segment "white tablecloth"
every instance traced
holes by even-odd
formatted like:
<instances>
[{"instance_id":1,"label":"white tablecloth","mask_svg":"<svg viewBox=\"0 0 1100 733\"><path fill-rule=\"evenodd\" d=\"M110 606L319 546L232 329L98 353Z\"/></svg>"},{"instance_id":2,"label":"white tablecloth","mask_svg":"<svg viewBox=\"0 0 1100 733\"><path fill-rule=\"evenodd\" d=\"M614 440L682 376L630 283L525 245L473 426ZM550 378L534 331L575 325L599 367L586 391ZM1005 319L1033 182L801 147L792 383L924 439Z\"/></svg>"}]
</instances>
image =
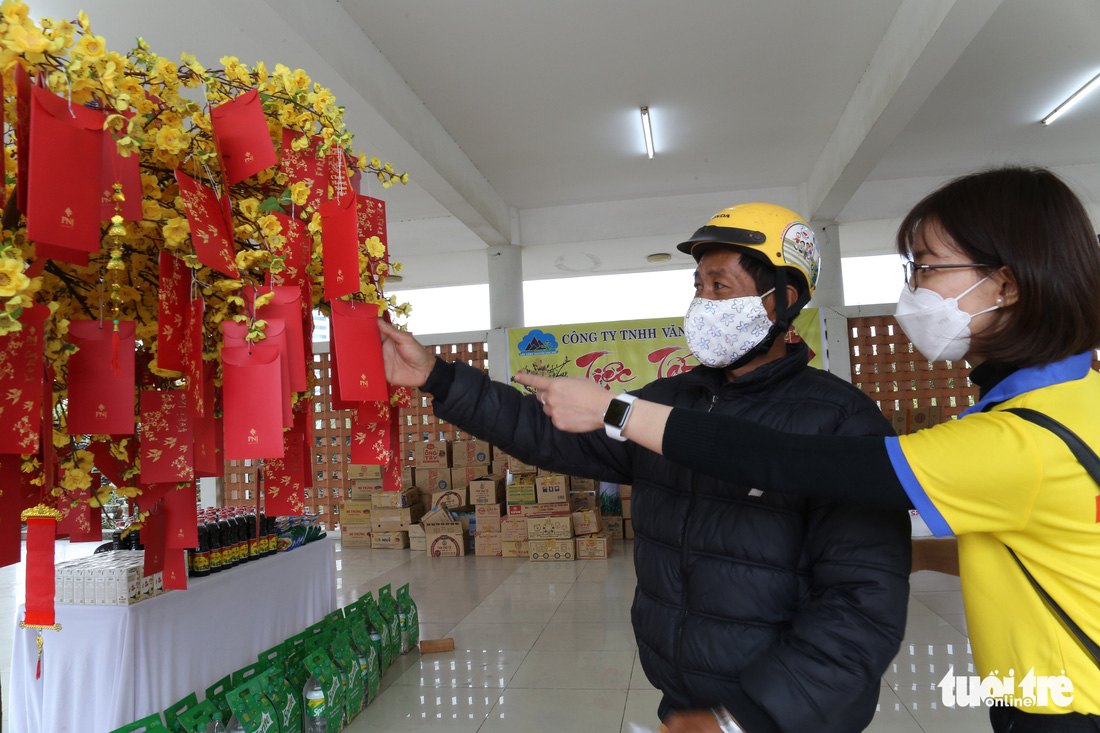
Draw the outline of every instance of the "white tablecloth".
<instances>
[{"instance_id":1,"label":"white tablecloth","mask_svg":"<svg viewBox=\"0 0 1100 733\"><path fill-rule=\"evenodd\" d=\"M317 622L336 608L334 543L327 538L294 550L203 578L190 578L188 591L176 591L126 607L56 605L56 618L63 630L42 632L45 643L41 679L35 679L36 631L18 628L24 607L17 612L11 671L11 730L26 733L104 733L164 709L194 690L202 701L205 689L227 674L257 660L257 655Z\"/></svg>"}]
</instances>

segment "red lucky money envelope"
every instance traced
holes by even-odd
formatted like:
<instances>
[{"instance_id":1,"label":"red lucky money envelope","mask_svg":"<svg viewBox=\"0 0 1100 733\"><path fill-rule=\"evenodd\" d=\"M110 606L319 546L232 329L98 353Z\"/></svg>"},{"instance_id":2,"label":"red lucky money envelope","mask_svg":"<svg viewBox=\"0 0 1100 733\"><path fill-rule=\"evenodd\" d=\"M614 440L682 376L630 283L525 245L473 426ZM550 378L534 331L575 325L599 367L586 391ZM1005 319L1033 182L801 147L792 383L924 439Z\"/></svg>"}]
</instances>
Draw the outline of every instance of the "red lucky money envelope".
<instances>
[{"instance_id":1,"label":"red lucky money envelope","mask_svg":"<svg viewBox=\"0 0 1100 733\"><path fill-rule=\"evenodd\" d=\"M141 392L140 406L141 412L141 475L143 483L165 483L194 480L193 436L190 419L187 414L186 393L181 390L167 391L146 391Z\"/></svg>"},{"instance_id":2,"label":"red lucky money envelope","mask_svg":"<svg viewBox=\"0 0 1100 733\"><path fill-rule=\"evenodd\" d=\"M159 276L160 296L158 300L157 337L157 363L160 368L181 372L185 370L184 351L186 332L185 326L188 315L187 311L191 281L191 272L180 258L167 251L162 250L159 254Z\"/></svg>"},{"instance_id":3,"label":"red lucky money envelope","mask_svg":"<svg viewBox=\"0 0 1100 733\"><path fill-rule=\"evenodd\" d=\"M392 460L390 441L390 404L388 400L377 402L360 402L354 413L352 429L351 456L350 463L355 464L386 465Z\"/></svg>"},{"instance_id":4,"label":"red lucky money envelope","mask_svg":"<svg viewBox=\"0 0 1100 733\"><path fill-rule=\"evenodd\" d=\"M333 301L331 313L332 343L338 343L334 373L339 370L340 396L342 400L361 402L376 402L390 399L385 376L384 363L378 325L378 307L373 304L355 304L344 301Z\"/></svg>"},{"instance_id":5,"label":"red lucky money envelope","mask_svg":"<svg viewBox=\"0 0 1100 733\"><path fill-rule=\"evenodd\" d=\"M143 577L148 577L164 570L165 554L165 513L162 505L156 504L152 506L151 513L145 518L140 529L140 539L145 548L143 568Z\"/></svg>"},{"instance_id":6,"label":"red lucky money envelope","mask_svg":"<svg viewBox=\"0 0 1100 733\"><path fill-rule=\"evenodd\" d=\"M275 346L254 345L250 347L228 347L222 349L225 446L225 459L230 460L265 458L282 458L284 449L280 395L281 383L281 371L279 349Z\"/></svg>"},{"instance_id":7,"label":"red lucky money envelope","mask_svg":"<svg viewBox=\"0 0 1100 733\"><path fill-rule=\"evenodd\" d=\"M265 462L263 477L264 508L267 516L301 516L304 512L304 502L303 497L305 485L303 478L307 467L305 437L301 432L291 430L284 433L284 457L280 459L270 459Z\"/></svg>"},{"instance_id":8,"label":"red lucky money envelope","mask_svg":"<svg viewBox=\"0 0 1100 733\"><path fill-rule=\"evenodd\" d=\"M43 382L45 374L43 359L43 337L45 320L49 314L49 308L43 305L34 305L20 317L23 328L0 337L0 453L32 454L39 451L39 437L42 416Z\"/></svg>"},{"instance_id":9,"label":"red lucky money envelope","mask_svg":"<svg viewBox=\"0 0 1100 733\"><path fill-rule=\"evenodd\" d=\"M196 512L196 486L192 482L172 487L166 491L163 498L163 505L165 513L166 539L166 547L170 549L185 549L198 547Z\"/></svg>"},{"instance_id":10,"label":"red lucky money envelope","mask_svg":"<svg viewBox=\"0 0 1100 733\"><path fill-rule=\"evenodd\" d=\"M22 492L14 489L21 485L23 475L21 471L22 459L17 455L0 455L0 485L6 487L0 494L0 568L21 561L21 513L25 508Z\"/></svg>"},{"instance_id":11,"label":"red lucky money envelope","mask_svg":"<svg viewBox=\"0 0 1100 733\"><path fill-rule=\"evenodd\" d=\"M300 220L276 212L271 213L281 224L283 233L287 240L281 252L285 257L285 269L280 272L268 274L268 285L297 285L305 281L307 268L309 264L312 242L307 230L306 223Z\"/></svg>"},{"instance_id":12,"label":"red lucky money envelope","mask_svg":"<svg viewBox=\"0 0 1100 733\"><path fill-rule=\"evenodd\" d=\"M331 199L320 206L318 211L321 215L322 237L322 251L324 282L324 296L326 300L333 301L340 297L359 292L360 284L358 249L358 227L355 196L346 196L343 201L339 199Z\"/></svg>"},{"instance_id":13,"label":"red lucky money envelope","mask_svg":"<svg viewBox=\"0 0 1100 733\"><path fill-rule=\"evenodd\" d=\"M289 356L284 322L281 318L268 320L265 332L266 338L256 342L268 346L277 346L280 354L281 378L281 393L283 428L289 428L293 426L293 420L291 392L289 385ZM222 321L223 335L223 342L226 347L245 347L249 345L246 338L249 327L247 323L240 323L233 321Z\"/></svg>"},{"instance_id":14,"label":"red lucky money envelope","mask_svg":"<svg viewBox=\"0 0 1100 733\"><path fill-rule=\"evenodd\" d=\"M214 134L224 173L228 183L233 185L265 169L275 165L278 161L268 128L258 90L254 89L211 109L210 116Z\"/></svg>"},{"instance_id":15,"label":"red lucky money envelope","mask_svg":"<svg viewBox=\"0 0 1100 733\"><path fill-rule=\"evenodd\" d=\"M133 434L135 429L135 324L131 321L119 321L116 347L112 321L71 321L68 340L80 349L70 357L67 368L69 391L68 416L68 431L70 435L93 434ZM117 358L117 374L111 363Z\"/></svg>"},{"instance_id":16,"label":"red lucky money envelope","mask_svg":"<svg viewBox=\"0 0 1100 733\"><path fill-rule=\"evenodd\" d=\"M140 160L138 154L124 157L119 154L115 139L106 130L103 136L103 158L100 189L100 217L102 221L109 221L116 213L115 203L113 199L116 183L121 184L124 201L120 203L119 211L125 221L141 221L144 217L142 205L143 191L140 169ZM130 111L122 114L128 118L133 116Z\"/></svg>"},{"instance_id":17,"label":"red lucky money envelope","mask_svg":"<svg viewBox=\"0 0 1100 733\"><path fill-rule=\"evenodd\" d=\"M64 516L58 521L57 530L58 534L68 534L70 542L94 542L99 543L103 541L101 511L99 507L91 507L87 500L100 485L100 476L93 475L91 488L64 492L58 500L58 508Z\"/></svg>"},{"instance_id":18,"label":"red lucky money envelope","mask_svg":"<svg viewBox=\"0 0 1100 733\"><path fill-rule=\"evenodd\" d=\"M238 280L240 276L235 263L233 240L228 227L219 197L213 189L199 182L180 170L175 170L175 176L179 185L191 233L191 238L199 262Z\"/></svg>"},{"instance_id":19,"label":"red lucky money envelope","mask_svg":"<svg viewBox=\"0 0 1100 733\"><path fill-rule=\"evenodd\" d=\"M31 98L33 85L28 73L21 63L17 63L14 70L16 93L16 142L17 182L16 189L18 210L23 214L27 214L27 186L29 162Z\"/></svg>"},{"instance_id":20,"label":"red lucky money envelope","mask_svg":"<svg viewBox=\"0 0 1100 733\"><path fill-rule=\"evenodd\" d=\"M203 322L205 301L201 298L189 302L186 323L186 334L183 351L183 360L188 414L192 417L203 417L206 403L204 396L208 378L204 371L204 362L202 357L203 343Z\"/></svg>"},{"instance_id":21,"label":"red lucky money envelope","mask_svg":"<svg viewBox=\"0 0 1100 733\"><path fill-rule=\"evenodd\" d=\"M269 302L256 310L256 318L270 321L280 319L284 322L289 359L289 382L291 391L302 392L308 390L303 329L302 290L299 286L289 285L285 286L261 287L245 291L245 298L254 304L255 298L273 291L273 297Z\"/></svg>"},{"instance_id":22,"label":"red lucky money envelope","mask_svg":"<svg viewBox=\"0 0 1100 733\"><path fill-rule=\"evenodd\" d=\"M280 168L287 176L290 183L305 182L310 183L310 191L305 206L315 209L324 201L327 192L328 178L326 159L316 156L316 141L311 139L310 144L298 152L292 149L292 143L306 133L297 133L284 127L282 138Z\"/></svg>"},{"instance_id":23,"label":"red lucky money envelope","mask_svg":"<svg viewBox=\"0 0 1100 733\"><path fill-rule=\"evenodd\" d=\"M195 472L197 477L219 477L224 475L224 462L222 444L222 420L215 417L215 389L213 381L214 368L212 364L207 367L207 373L201 393L201 398L204 403L201 416L197 417L191 416L195 438L194 448L195 458ZM191 412L190 395L188 401L189 412Z\"/></svg>"}]
</instances>

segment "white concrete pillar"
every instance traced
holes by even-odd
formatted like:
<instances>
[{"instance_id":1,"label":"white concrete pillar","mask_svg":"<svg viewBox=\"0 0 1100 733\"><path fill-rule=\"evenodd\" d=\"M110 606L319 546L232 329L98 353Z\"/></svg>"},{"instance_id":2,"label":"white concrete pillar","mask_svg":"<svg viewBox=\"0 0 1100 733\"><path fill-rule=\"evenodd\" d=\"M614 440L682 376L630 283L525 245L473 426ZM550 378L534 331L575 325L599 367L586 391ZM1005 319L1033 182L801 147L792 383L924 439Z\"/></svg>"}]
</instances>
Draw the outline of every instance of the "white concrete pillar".
<instances>
[{"instance_id":1,"label":"white concrete pillar","mask_svg":"<svg viewBox=\"0 0 1100 733\"><path fill-rule=\"evenodd\" d=\"M490 317L490 330L487 337L489 352L489 371L491 378L497 381L507 381L509 377L507 361L507 340L506 329L523 327L524 320L522 248L515 245L492 246L487 250Z\"/></svg>"},{"instance_id":2,"label":"white concrete pillar","mask_svg":"<svg viewBox=\"0 0 1100 733\"><path fill-rule=\"evenodd\" d=\"M828 368L830 372L851 383L851 367L847 319L840 311L844 305L844 295L839 228L835 221L816 221L811 223L817 237L821 253L821 266L815 294L808 306L819 308L824 316L826 334L826 347L828 351Z\"/></svg>"}]
</instances>

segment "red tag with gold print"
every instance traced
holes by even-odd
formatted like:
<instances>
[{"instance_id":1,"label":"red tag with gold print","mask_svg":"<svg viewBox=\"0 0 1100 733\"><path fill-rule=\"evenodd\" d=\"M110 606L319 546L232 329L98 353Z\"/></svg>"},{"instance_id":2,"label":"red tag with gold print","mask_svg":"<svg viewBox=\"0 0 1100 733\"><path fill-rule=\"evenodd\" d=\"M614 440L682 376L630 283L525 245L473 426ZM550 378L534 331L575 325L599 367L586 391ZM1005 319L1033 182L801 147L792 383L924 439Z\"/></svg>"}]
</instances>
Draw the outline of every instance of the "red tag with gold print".
<instances>
[{"instance_id":1,"label":"red tag with gold print","mask_svg":"<svg viewBox=\"0 0 1100 733\"><path fill-rule=\"evenodd\" d=\"M16 63L14 69L16 93L16 122L15 126L16 136L17 183L16 188L18 209L22 214L27 214L27 186L29 162L30 138L30 123L32 88L32 82L28 73L21 63Z\"/></svg>"},{"instance_id":2,"label":"red tag with gold print","mask_svg":"<svg viewBox=\"0 0 1100 733\"><path fill-rule=\"evenodd\" d=\"M157 338L157 363L160 368L182 372L185 368L183 352L186 335L185 327L191 280L191 272L180 258L163 249L159 254L159 277L160 293L158 301Z\"/></svg>"},{"instance_id":3,"label":"red tag with gold print","mask_svg":"<svg viewBox=\"0 0 1100 733\"><path fill-rule=\"evenodd\" d=\"M260 343L266 346L276 346L280 352L281 382L280 392L282 409L283 428L292 428L293 422L291 391L289 387L289 358L287 341L285 329L285 321L281 319L269 319L266 324L265 337ZM225 347L247 347L248 324L231 321L222 321L223 335L223 342Z\"/></svg>"},{"instance_id":4,"label":"red tag with gold print","mask_svg":"<svg viewBox=\"0 0 1100 733\"><path fill-rule=\"evenodd\" d=\"M360 286L358 247L358 228L355 196L346 196L344 200L332 199L321 205L318 209L321 216L323 251L324 295L326 300L333 301L340 297L359 292Z\"/></svg>"},{"instance_id":5,"label":"red tag with gold print","mask_svg":"<svg viewBox=\"0 0 1100 733\"><path fill-rule=\"evenodd\" d=\"M20 318L23 328L0 337L0 453L32 454L38 452L42 411L43 353L43 337L45 320L50 311L45 305L36 305L26 310Z\"/></svg>"},{"instance_id":6,"label":"red tag with gold print","mask_svg":"<svg viewBox=\"0 0 1100 733\"><path fill-rule=\"evenodd\" d=\"M210 109L210 117L224 173L228 183L233 185L265 169L275 165L278 161L268 128L258 90L254 89Z\"/></svg>"},{"instance_id":7,"label":"red tag with gold print","mask_svg":"<svg viewBox=\"0 0 1100 733\"><path fill-rule=\"evenodd\" d=\"M196 477L219 477L224 475L224 461L221 437L222 420L215 417L214 401L215 397L215 389L213 381L214 365L210 364L207 368L207 372L201 397L205 404L200 417L191 417L195 436L194 447Z\"/></svg>"},{"instance_id":8,"label":"red tag with gold print","mask_svg":"<svg viewBox=\"0 0 1100 733\"><path fill-rule=\"evenodd\" d=\"M357 204L358 218L358 227L360 242L364 242L371 237L378 237L382 245L388 247L385 207L385 201L364 195L359 195ZM384 256L373 260L386 259Z\"/></svg>"},{"instance_id":9,"label":"red tag with gold print","mask_svg":"<svg viewBox=\"0 0 1100 733\"><path fill-rule=\"evenodd\" d=\"M58 509L63 513L57 527L58 534L68 534L70 542L102 542L103 538L100 507L90 507L88 500L92 492L100 487L100 475L93 475L91 488L65 491L58 500Z\"/></svg>"},{"instance_id":10,"label":"red tag with gold print","mask_svg":"<svg viewBox=\"0 0 1100 733\"><path fill-rule=\"evenodd\" d=\"M250 348L244 347L222 348L225 455L227 460L283 457L282 414L280 398L281 376L280 357L278 347L255 345Z\"/></svg>"},{"instance_id":11,"label":"red tag with gold print","mask_svg":"<svg viewBox=\"0 0 1100 733\"><path fill-rule=\"evenodd\" d=\"M299 133L284 127L282 138L280 168L289 178L289 183L304 182L309 183L310 191L305 206L315 209L324 201L327 193L328 177L325 158L316 156L316 142L313 138L302 150L294 150L292 145L295 140L303 137L306 133Z\"/></svg>"},{"instance_id":12,"label":"red tag with gold print","mask_svg":"<svg viewBox=\"0 0 1100 733\"><path fill-rule=\"evenodd\" d=\"M187 412L192 418L203 416L207 401L204 396L204 390L209 389L202 356L203 344L203 322L205 301L201 298L189 302L187 306L186 333L183 350L183 370L186 378L184 391L187 395Z\"/></svg>"},{"instance_id":13,"label":"red tag with gold print","mask_svg":"<svg viewBox=\"0 0 1100 733\"><path fill-rule=\"evenodd\" d=\"M148 577L164 570L165 552L165 512L161 503L152 506L151 512L144 520L141 527L141 541L145 548L143 567L143 577Z\"/></svg>"},{"instance_id":14,"label":"red tag with gold print","mask_svg":"<svg viewBox=\"0 0 1100 733\"><path fill-rule=\"evenodd\" d=\"M311 242L305 222L276 212L271 213L281 224L283 233L287 241L281 252L285 255L285 269L277 273L269 272L267 285L297 285L305 280L306 272L310 259Z\"/></svg>"},{"instance_id":15,"label":"red tag with gold print","mask_svg":"<svg viewBox=\"0 0 1100 733\"><path fill-rule=\"evenodd\" d=\"M189 225L195 253L201 263L233 278L239 279L240 275L235 263L233 240L228 228L221 202L214 190L192 178L179 169L175 172Z\"/></svg>"},{"instance_id":16,"label":"red tag with gold print","mask_svg":"<svg viewBox=\"0 0 1100 733\"><path fill-rule=\"evenodd\" d=\"M163 589L168 590L187 590L186 550L181 548L169 548L165 549L162 575L163 581ZM192 520L196 519L195 514L192 510Z\"/></svg>"},{"instance_id":17,"label":"red tag with gold print","mask_svg":"<svg viewBox=\"0 0 1100 733\"><path fill-rule=\"evenodd\" d=\"M142 205L143 189L141 178L139 155L123 157L118 152L116 141L108 132L102 135L103 141L103 159L100 189L100 217L102 221L109 221L116 213L113 197L115 193L114 185L119 182L124 198L119 207L120 215L127 221L141 221L144 217ZM132 117L132 113L124 111L123 116Z\"/></svg>"},{"instance_id":18,"label":"red tag with gold print","mask_svg":"<svg viewBox=\"0 0 1100 733\"><path fill-rule=\"evenodd\" d=\"M289 385L291 391L302 392L308 390L304 349L302 290L300 286L294 285L252 288L245 291L245 298L253 303L255 298L272 292L273 296L271 300L256 311L256 318L270 321L279 319L283 320L286 336L287 352L289 356Z\"/></svg>"},{"instance_id":19,"label":"red tag with gold print","mask_svg":"<svg viewBox=\"0 0 1100 733\"><path fill-rule=\"evenodd\" d=\"M333 301L331 315L332 342L338 342L337 360L333 370L339 370L341 399L350 401L367 402L388 400L389 394L386 380L378 322L378 308L373 304L355 304L344 301Z\"/></svg>"},{"instance_id":20,"label":"red tag with gold print","mask_svg":"<svg viewBox=\"0 0 1100 733\"><path fill-rule=\"evenodd\" d=\"M263 489L265 500L264 506L267 516L299 516L304 514L304 486L303 477L308 467L306 460L307 451L304 435L295 429L284 432L284 457L265 461L263 481Z\"/></svg>"},{"instance_id":21,"label":"red tag with gold print","mask_svg":"<svg viewBox=\"0 0 1100 733\"><path fill-rule=\"evenodd\" d=\"M197 547L198 543L196 512L196 492L194 482L173 486L164 494L163 503L165 514L166 538L166 547L183 549Z\"/></svg>"},{"instance_id":22,"label":"red tag with gold print","mask_svg":"<svg viewBox=\"0 0 1100 733\"><path fill-rule=\"evenodd\" d=\"M193 455L193 439L191 421L187 414L185 393L179 390L167 391L141 391L140 407L141 411L141 474L143 483L161 483L189 481L194 480Z\"/></svg>"},{"instance_id":23,"label":"red tag with gold print","mask_svg":"<svg viewBox=\"0 0 1100 733\"><path fill-rule=\"evenodd\" d=\"M5 487L0 493L0 568L21 561L21 523L20 514L25 508L20 491L15 489L23 482L21 470L22 459L19 455L0 455L0 485Z\"/></svg>"},{"instance_id":24,"label":"red tag with gold print","mask_svg":"<svg viewBox=\"0 0 1100 733\"><path fill-rule=\"evenodd\" d=\"M27 193L27 239L85 253L98 252L101 242L100 219L100 191L105 115L70 102L44 89L32 86L29 163Z\"/></svg>"},{"instance_id":25,"label":"red tag with gold print","mask_svg":"<svg viewBox=\"0 0 1100 733\"><path fill-rule=\"evenodd\" d=\"M338 359L337 344L335 340L331 335L331 322L330 324L330 352L329 356L330 378L330 382L331 388L329 398L329 409L334 411L355 410L359 402L343 398L339 371L337 368Z\"/></svg>"},{"instance_id":26,"label":"red tag with gold print","mask_svg":"<svg viewBox=\"0 0 1100 733\"><path fill-rule=\"evenodd\" d=\"M67 370L69 390L68 413L68 431L70 435L93 434L132 434L135 428L135 324L131 321L119 321L117 354L119 367L117 373L112 366L115 352L113 326L110 321L71 321L69 331L69 340L80 349L70 357Z\"/></svg>"},{"instance_id":27,"label":"red tag with gold print","mask_svg":"<svg viewBox=\"0 0 1100 733\"><path fill-rule=\"evenodd\" d=\"M361 402L353 413L351 452L351 464L387 465L391 460L392 454L390 448L390 404L388 399L384 401L372 402Z\"/></svg>"}]
</instances>

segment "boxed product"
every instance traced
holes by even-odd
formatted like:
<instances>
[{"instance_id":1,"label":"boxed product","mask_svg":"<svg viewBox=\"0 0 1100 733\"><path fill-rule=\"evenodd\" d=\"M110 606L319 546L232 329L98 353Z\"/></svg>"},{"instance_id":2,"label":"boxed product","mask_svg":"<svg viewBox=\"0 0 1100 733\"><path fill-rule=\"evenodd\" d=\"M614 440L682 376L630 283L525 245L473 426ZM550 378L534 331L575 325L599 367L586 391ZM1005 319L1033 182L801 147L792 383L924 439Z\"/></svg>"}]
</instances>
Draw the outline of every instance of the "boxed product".
<instances>
[{"instance_id":1,"label":"boxed product","mask_svg":"<svg viewBox=\"0 0 1100 733\"><path fill-rule=\"evenodd\" d=\"M456 441L451 444L452 465L456 467L481 466L487 466L491 461L491 448L488 442L477 440L469 441Z\"/></svg>"},{"instance_id":2,"label":"boxed product","mask_svg":"<svg viewBox=\"0 0 1100 733\"><path fill-rule=\"evenodd\" d=\"M501 503L505 498L505 480L503 476L497 475L488 475L469 482L469 499L471 504L478 505L489 505Z\"/></svg>"},{"instance_id":3,"label":"boxed product","mask_svg":"<svg viewBox=\"0 0 1100 733\"><path fill-rule=\"evenodd\" d=\"M371 534L371 547L374 549L400 549L409 547L409 534L405 531L376 531Z\"/></svg>"},{"instance_id":4,"label":"boxed product","mask_svg":"<svg viewBox=\"0 0 1100 733\"><path fill-rule=\"evenodd\" d=\"M620 516L607 516L601 518L604 526L604 531L613 539L624 539L623 530L623 525L624 519Z\"/></svg>"},{"instance_id":5,"label":"boxed product","mask_svg":"<svg viewBox=\"0 0 1100 733\"><path fill-rule=\"evenodd\" d=\"M477 529L478 532L499 532L501 520L504 515L504 504L480 504L474 505Z\"/></svg>"},{"instance_id":6,"label":"boxed product","mask_svg":"<svg viewBox=\"0 0 1100 733\"><path fill-rule=\"evenodd\" d=\"M529 558L530 553L528 541L501 541L502 557L516 557Z\"/></svg>"},{"instance_id":7,"label":"boxed product","mask_svg":"<svg viewBox=\"0 0 1100 733\"><path fill-rule=\"evenodd\" d=\"M577 559L607 559L611 553L613 544L612 539L609 535L604 532L598 534L575 538L576 554Z\"/></svg>"},{"instance_id":8,"label":"boxed product","mask_svg":"<svg viewBox=\"0 0 1100 733\"><path fill-rule=\"evenodd\" d=\"M383 477L382 474L382 466L376 465L346 464L346 475L349 480L356 481L381 481Z\"/></svg>"},{"instance_id":9,"label":"boxed product","mask_svg":"<svg viewBox=\"0 0 1100 733\"><path fill-rule=\"evenodd\" d=\"M535 480L537 503L569 503L569 482L568 477L562 474L547 474L538 476Z\"/></svg>"},{"instance_id":10,"label":"boxed product","mask_svg":"<svg viewBox=\"0 0 1100 733\"><path fill-rule=\"evenodd\" d=\"M572 518L574 533L579 536L597 534L602 528L600 509L584 509L573 513Z\"/></svg>"},{"instance_id":11,"label":"boxed product","mask_svg":"<svg viewBox=\"0 0 1100 733\"><path fill-rule=\"evenodd\" d=\"M497 446L492 446L491 453L491 461L506 461L508 458L507 454L505 453L503 449Z\"/></svg>"},{"instance_id":12,"label":"boxed product","mask_svg":"<svg viewBox=\"0 0 1100 733\"><path fill-rule=\"evenodd\" d=\"M418 468L449 468L451 464L450 459L450 444L446 441L422 441L414 444L414 465Z\"/></svg>"},{"instance_id":13,"label":"boxed product","mask_svg":"<svg viewBox=\"0 0 1100 733\"><path fill-rule=\"evenodd\" d=\"M370 547L372 543L371 540L371 527L367 524L347 524L342 525L341 540L344 547Z\"/></svg>"},{"instance_id":14,"label":"boxed product","mask_svg":"<svg viewBox=\"0 0 1100 733\"><path fill-rule=\"evenodd\" d=\"M421 504L398 509L394 508L378 509L372 509L372 531L382 532L407 531L409 527L419 521L423 513Z\"/></svg>"},{"instance_id":15,"label":"boxed product","mask_svg":"<svg viewBox=\"0 0 1100 733\"><path fill-rule=\"evenodd\" d=\"M500 533L484 532L478 532L474 537L474 554L477 556L502 556L502 536Z\"/></svg>"},{"instance_id":16,"label":"boxed product","mask_svg":"<svg viewBox=\"0 0 1100 733\"><path fill-rule=\"evenodd\" d=\"M538 540L531 539L529 543L529 560L534 561L571 561L575 559L575 545L573 539L560 539Z\"/></svg>"},{"instance_id":17,"label":"boxed product","mask_svg":"<svg viewBox=\"0 0 1100 733\"><path fill-rule=\"evenodd\" d=\"M444 507L440 507L425 515L422 522L426 536L426 551L429 556L441 557L466 555L466 541L462 523L460 519L455 517Z\"/></svg>"},{"instance_id":18,"label":"boxed product","mask_svg":"<svg viewBox=\"0 0 1100 733\"><path fill-rule=\"evenodd\" d=\"M535 484L533 480L521 479L517 477L512 483L507 486L506 493L506 500L509 505L513 505L534 504L538 503Z\"/></svg>"},{"instance_id":19,"label":"boxed product","mask_svg":"<svg viewBox=\"0 0 1100 733\"><path fill-rule=\"evenodd\" d=\"M525 505L517 507L509 506L509 513L530 517L556 516L571 515L571 509L569 503L544 503L535 505Z\"/></svg>"},{"instance_id":20,"label":"boxed product","mask_svg":"<svg viewBox=\"0 0 1100 733\"><path fill-rule=\"evenodd\" d=\"M619 484L619 494L622 499L627 499L631 498L632 492L632 485L624 484Z\"/></svg>"},{"instance_id":21,"label":"boxed product","mask_svg":"<svg viewBox=\"0 0 1100 733\"><path fill-rule=\"evenodd\" d=\"M372 494L383 491L384 486L382 481L364 480L359 480L355 481L351 481L348 490L348 499L355 501L359 501L372 502Z\"/></svg>"},{"instance_id":22,"label":"boxed product","mask_svg":"<svg viewBox=\"0 0 1100 733\"><path fill-rule=\"evenodd\" d=\"M624 533L624 537L626 540L630 540L634 539L634 533L631 519L625 519L625 517L623 521Z\"/></svg>"},{"instance_id":23,"label":"boxed product","mask_svg":"<svg viewBox=\"0 0 1100 733\"><path fill-rule=\"evenodd\" d=\"M490 474L505 476L509 473L509 465L507 459L496 460L495 458L490 465Z\"/></svg>"},{"instance_id":24,"label":"boxed product","mask_svg":"<svg viewBox=\"0 0 1100 733\"><path fill-rule=\"evenodd\" d=\"M415 485L419 488L433 492L440 491L445 491L452 488L452 471L448 468L426 468L416 467L414 471Z\"/></svg>"},{"instance_id":25,"label":"boxed product","mask_svg":"<svg viewBox=\"0 0 1100 733\"><path fill-rule=\"evenodd\" d=\"M570 505L574 510L589 509L600 507L600 499L597 491L583 491L571 490L569 494L569 501Z\"/></svg>"},{"instance_id":26,"label":"boxed product","mask_svg":"<svg viewBox=\"0 0 1100 733\"><path fill-rule=\"evenodd\" d=\"M340 518L341 524L371 524L371 501L346 501L341 503L340 508Z\"/></svg>"},{"instance_id":27,"label":"boxed product","mask_svg":"<svg viewBox=\"0 0 1100 733\"><path fill-rule=\"evenodd\" d=\"M632 518L631 510L631 500L628 498L624 498L621 503L622 507L622 515L625 521Z\"/></svg>"},{"instance_id":28,"label":"boxed product","mask_svg":"<svg viewBox=\"0 0 1100 733\"><path fill-rule=\"evenodd\" d=\"M420 523L410 526L408 532L410 549L414 551L424 551L426 548L426 533L424 528Z\"/></svg>"},{"instance_id":29,"label":"boxed product","mask_svg":"<svg viewBox=\"0 0 1100 733\"><path fill-rule=\"evenodd\" d=\"M525 463L512 455L507 457L508 470L514 474L536 474L539 470L537 466Z\"/></svg>"},{"instance_id":30,"label":"boxed product","mask_svg":"<svg viewBox=\"0 0 1100 733\"><path fill-rule=\"evenodd\" d=\"M527 530L529 540L556 539L570 539L573 535L573 523L570 515L564 516L534 517L527 517Z\"/></svg>"},{"instance_id":31,"label":"boxed product","mask_svg":"<svg viewBox=\"0 0 1100 733\"><path fill-rule=\"evenodd\" d=\"M500 519L500 529L502 536L504 542L524 542L528 540L527 521L526 517L514 517L511 516Z\"/></svg>"},{"instance_id":32,"label":"boxed product","mask_svg":"<svg viewBox=\"0 0 1100 733\"><path fill-rule=\"evenodd\" d=\"M407 488L400 491L379 491L371 495L372 508L378 509L399 508L411 507L420 503L419 498L419 492L414 488Z\"/></svg>"},{"instance_id":33,"label":"boxed product","mask_svg":"<svg viewBox=\"0 0 1100 733\"><path fill-rule=\"evenodd\" d=\"M466 467L453 467L451 470L452 487L458 489L468 488L472 481L486 475L490 472L486 466L470 466Z\"/></svg>"},{"instance_id":34,"label":"boxed product","mask_svg":"<svg viewBox=\"0 0 1100 733\"><path fill-rule=\"evenodd\" d=\"M570 476L571 491L589 491L598 492L599 488L599 482L594 479L591 479L582 477Z\"/></svg>"},{"instance_id":35,"label":"boxed product","mask_svg":"<svg viewBox=\"0 0 1100 733\"><path fill-rule=\"evenodd\" d=\"M401 477L402 487L405 488L410 487L414 485L413 476L413 468L406 466L401 468Z\"/></svg>"},{"instance_id":36,"label":"boxed product","mask_svg":"<svg viewBox=\"0 0 1100 733\"><path fill-rule=\"evenodd\" d=\"M458 509L467 505L466 489L457 490L453 489L432 492L430 502L430 508L434 509L439 506L445 506L452 509Z\"/></svg>"}]
</instances>

